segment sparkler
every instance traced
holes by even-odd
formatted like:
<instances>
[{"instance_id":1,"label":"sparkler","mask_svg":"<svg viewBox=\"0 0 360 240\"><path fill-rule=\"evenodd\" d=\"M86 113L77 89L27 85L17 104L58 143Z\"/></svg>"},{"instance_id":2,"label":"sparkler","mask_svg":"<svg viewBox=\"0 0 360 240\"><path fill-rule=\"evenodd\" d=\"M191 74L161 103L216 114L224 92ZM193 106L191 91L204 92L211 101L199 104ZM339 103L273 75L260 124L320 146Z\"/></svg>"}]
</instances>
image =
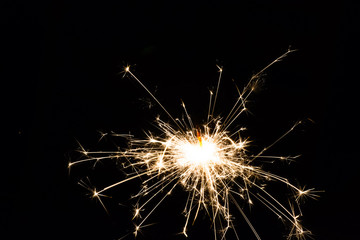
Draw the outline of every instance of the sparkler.
<instances>
[{"instance_id":1,"label":"sparkler","mask_svg":"<svg viewBox=\"0 0 360 240\"><path fill-rule=\"evenodd\" d=\"M246 150L250 144L250 140L241 136L244 128L240 128L235 131L230 131L230 127L246 110L248 99L264 72L275 63L280 61L293 50L289 50L252 76L241 92L238 88L238 97L229 113L226 117L214 116L216 103L223 71L222 67L218 66L219 74L215 95L210 91L207 121L199 128L195 127L184 103L181 103L186 117L182 119L173 117L159 101L133 73L128 65L124 69L124 74L129 76L140 84L165 112L173 123L168 123L157 117L156 122L161 134L156 136L149 132L146 138L138 140L127 134L122 135L114 134L113 135L128 138L131 145L129 149L106 152L89 152L81 147L82 159L69 163L69 167L80 163L110 159L118 159L123 161L123 169L130 172L125 179L99 190L85 186L92 192L92 197L98 199L102 206L106 209L102 201L105 192L126 182L136 179L142 179L141 187L138 193L132 197L145 200L137 203L133 217L137 222L133 233L135 237L153 213L165 200L176 187L180 187L189 194L184 203L184 211L185 219L181 231L184 236L188 236L187 230L190 224L195 221L201 211L205 211L211 220L215 239L226 239L226 235L229 230L234 231L236 238L240 239L235 227L231 209L235 208L239 211L256 238L260 240L260 236L240 205L241 201L253 206L254 202L262 203L279 218L290 225L290 232L287 239L304 239L310 232L302 227L299 218L302 214L299 203L301 198L307 196L313 198L317 197L316 191L295 186L285 178L264 170L256 163L260 159L283 160L291 160L297 157L282 157L265 155L266 151L291 132L300 122L295 123L291 128L271 144L256 154L251 154ZM289 200L288 207L266 190L264 182L277 181L291 189L294 194ZM147 207L151 208L143 218L140 214Z\"/></svg>"}]
</instances>

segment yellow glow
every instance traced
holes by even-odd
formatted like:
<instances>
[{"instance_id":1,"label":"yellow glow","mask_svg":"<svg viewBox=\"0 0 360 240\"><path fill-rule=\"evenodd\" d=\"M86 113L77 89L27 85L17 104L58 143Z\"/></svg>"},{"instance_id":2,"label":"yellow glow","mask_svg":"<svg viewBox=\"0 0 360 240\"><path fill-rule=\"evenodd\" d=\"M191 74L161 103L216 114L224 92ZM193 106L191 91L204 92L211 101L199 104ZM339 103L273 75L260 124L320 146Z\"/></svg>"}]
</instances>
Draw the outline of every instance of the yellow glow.
<instances>
[{"instance_id":1,"label":"yellow glow","mask_svg":"<svg viewBox=\"0 0 360 240\"><path fill-rule=\"evenodd\" d=\"M206 167L213 164L216 164L220 162L218 158L218 152L219 150L216 144L203 140L201 144L197 143L183 143L185 144L179 146L179 149L182 155L183 156L178 158L178 162L182 165L191 165L195 167L201 166Z\"/></svg>"}]
</instances>

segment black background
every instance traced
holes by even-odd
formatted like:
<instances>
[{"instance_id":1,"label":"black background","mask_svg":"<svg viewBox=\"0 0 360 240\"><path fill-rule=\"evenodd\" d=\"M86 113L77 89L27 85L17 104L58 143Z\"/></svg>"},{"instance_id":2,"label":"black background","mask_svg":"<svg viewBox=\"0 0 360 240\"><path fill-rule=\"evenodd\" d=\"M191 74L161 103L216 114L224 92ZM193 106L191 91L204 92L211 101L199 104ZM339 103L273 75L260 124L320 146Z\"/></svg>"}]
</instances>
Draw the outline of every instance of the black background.
<instances>
[{"instance_id":1,"label":"black background","mask_svg":"<svg viewBox=\"0 0 360 240\"><path fill-rule=\"evenodd\" d=\"M208 88L216 85L217 73L216 63L225 67L216 113L225 114L237 96L232 79L241 87L251 76L287 50L289 46L297 51L269 69L261 87L252 96L249 105L251 114L239 119L238 124L249 128L245 134L254 140L254 151L268 145L288 129L298 120L310 119L275 147L271 153L283 155L303 155L293 164L274 165L270 170L289 178L292 182L325 191L317 201L311 200L304 205L303 225L313 231L315 239L357 239L359 224L358 184L357 105L358 65L357 50L359 27L356 17L360 12L354 0L335 3L312 1L120 1L49 1L43 2L1 1L2 60L2 95L3 142L1 165L0 216L3 239L117 239L133 229L131 221L132 202L126 200L137 190L139 182L134 182L109 193L113 198L104 200L111 212L108 216L97 201L89 199L86 191L76 183L88 175L93 184L100 188L124 177L113 162L99 164L94 171L91 164L75 166L69 175L68 162L77 159L78 140L87 149L115 149L112 138L98 143L99 131L125 133L130 132L142 138L144 129L156 130L151 124L158 113L166 121L167 116L134 80L122 77L121 71L126 64L131 64L133 72L144 82L174 116L181 116L180 98L185 102L194 121L201 124L207 113ZM180 189L174 193L173 198L163 204L148 222L157 224L143 230L138 239L186 239L176 233L181 231L184 218L180 214L186 196ZM287 231L285 227L257 203L252 210L246 210L263 239L280 239ZM211 239L213 234L204 215L190 229L190 239ZM243 239L255 239L239 216L239 232ZM281 196L288 193L280 191L273 194ZM119 201L129 207L118 205Z\"/></svg>"}]
</instances>

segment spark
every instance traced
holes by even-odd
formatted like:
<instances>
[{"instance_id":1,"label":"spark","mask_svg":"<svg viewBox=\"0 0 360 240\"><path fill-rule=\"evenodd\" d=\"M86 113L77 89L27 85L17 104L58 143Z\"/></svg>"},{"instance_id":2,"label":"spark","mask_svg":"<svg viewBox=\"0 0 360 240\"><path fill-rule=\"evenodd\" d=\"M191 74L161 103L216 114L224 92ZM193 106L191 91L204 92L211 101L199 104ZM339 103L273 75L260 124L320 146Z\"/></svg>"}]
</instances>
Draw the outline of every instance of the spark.
<instances>
[{"instance_id":1,"label":"spark","mask_svg":"<svg viewBox=\"0 0 360 240\"><path fill-rule=\"evenodd\" d=\"M219 90L223 72L223 67L217 66L219 74L215 94L210 90L208 113L205 123L200 127L195 127L184 103L182 105L186 118L181 119L173 117L144 84L137 78L128 65L124 68L124 74L137 81L164 111L172 122L166 122L157 117L155 121L161 134L156 136L149 132L146 139L134 139L132 135L116 134L108 134L128 138L131 145L129 149L106 152L93 152L87 151L80 145L84 159L69 163L69 167L81 163L111 159L124 160L123 165L124 170L128 169L130 172L125 179L114 183L100 190L88 188L106 210L102 199L103 193L133 179L142 179L142 184L140 190L134 197L143 200L143 204L137 203L132 219L138 221L133 232L136 237L147 221L154 212L165 200L176 187L180 187L189 194L184 203L184 213L185 219L181 232L185 237L189 235L187 231L190 222L194 223L201 210L210 216L215 238L226 239L227 232L231 229L235 234L236 238L241 239L234 226L234 217L230 210L237 209L257 239L261 239L253 224L246 215L240 202L244 202L251 206L256 202L264 205L279 218L289 225L291 230L287 239L302 239L311 232L302 227L298 218L302 215L299 203L300 199L307 196L311 198L319 197L312 189L301 188L294 185L287 179L264 170L256 162L261 159L268 160L270 164L277 160L287 160L291 161L297 157L269 156L263 154L270 148L291 132L300 122L295 123L291 128L258 153L250 154L247 149L251 142L248 138L241 137L244 127L230 132L230 127L247 109L248 98L254 90L264 71L277 62L281 60L295 50L289 50L253 76L241 91L237 88L239 95L228 115L224 117L214 115ZM281 202L264 187L266 182L275 181L283 184L294 192L294 196L289 199L289 206ZM146 212L143 218L140 212ZM148 205L150 210L144 211ZM102 134L101 139L106 135Z\"/></svg>"}]
</instances>

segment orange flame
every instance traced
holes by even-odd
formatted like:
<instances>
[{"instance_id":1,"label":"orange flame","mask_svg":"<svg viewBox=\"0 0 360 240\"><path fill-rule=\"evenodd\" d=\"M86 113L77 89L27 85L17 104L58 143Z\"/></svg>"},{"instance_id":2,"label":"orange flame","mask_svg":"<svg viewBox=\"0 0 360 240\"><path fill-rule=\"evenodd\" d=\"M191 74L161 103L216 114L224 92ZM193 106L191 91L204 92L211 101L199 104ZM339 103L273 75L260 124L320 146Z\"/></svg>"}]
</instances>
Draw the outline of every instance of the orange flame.
<instances>
[{"instance_id":1,"label":"orange flame","mask_svg":"<svg viewBox=\"0 0 360 240\"><path fill-rule=\"evenodd\" d=\"M200 145L202 148L202 140L199 130L197 130L197 137Z\"/></svg>"}]
</instances>

